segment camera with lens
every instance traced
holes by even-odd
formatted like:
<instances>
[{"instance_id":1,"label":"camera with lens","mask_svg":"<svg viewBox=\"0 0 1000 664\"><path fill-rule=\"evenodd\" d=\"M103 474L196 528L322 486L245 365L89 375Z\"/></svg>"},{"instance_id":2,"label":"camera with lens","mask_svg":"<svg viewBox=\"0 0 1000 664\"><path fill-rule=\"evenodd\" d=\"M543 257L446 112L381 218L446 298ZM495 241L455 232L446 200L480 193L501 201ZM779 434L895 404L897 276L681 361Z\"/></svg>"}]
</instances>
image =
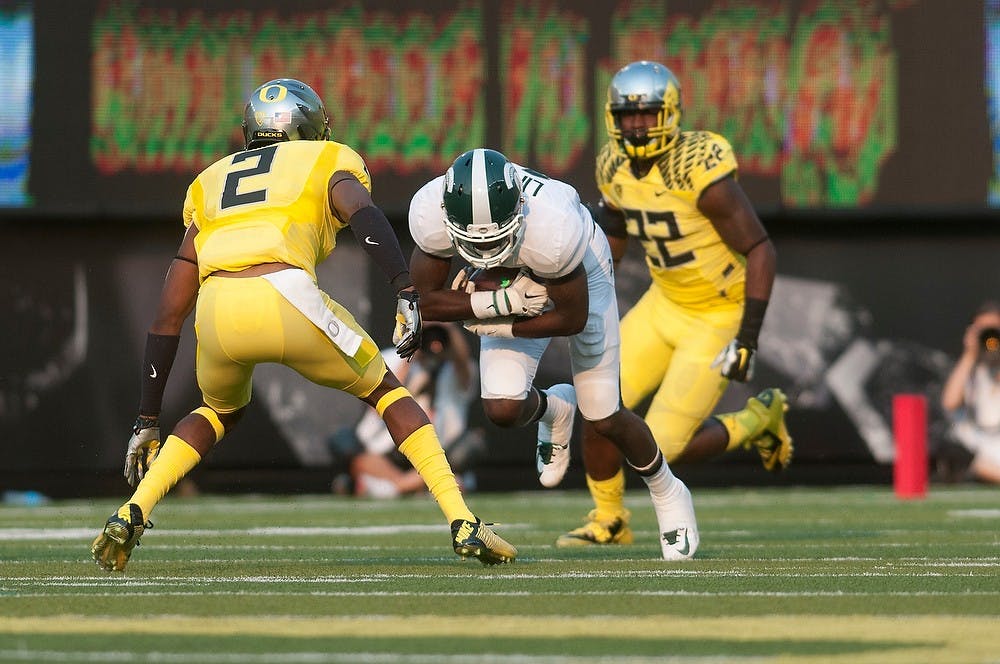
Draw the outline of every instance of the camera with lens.
<instances>
[{"instance_id":1,"label":"camera with lens","mask_svg":"<svg viewBox=\"0 0 1000 664\"><path fill-rule=\"evenodd\" d=\"M988 327L979 332L979 339L982 350L989 352L995 352L1000 351L1000 328L992 327Z\"/></svg>"}]
</instances>

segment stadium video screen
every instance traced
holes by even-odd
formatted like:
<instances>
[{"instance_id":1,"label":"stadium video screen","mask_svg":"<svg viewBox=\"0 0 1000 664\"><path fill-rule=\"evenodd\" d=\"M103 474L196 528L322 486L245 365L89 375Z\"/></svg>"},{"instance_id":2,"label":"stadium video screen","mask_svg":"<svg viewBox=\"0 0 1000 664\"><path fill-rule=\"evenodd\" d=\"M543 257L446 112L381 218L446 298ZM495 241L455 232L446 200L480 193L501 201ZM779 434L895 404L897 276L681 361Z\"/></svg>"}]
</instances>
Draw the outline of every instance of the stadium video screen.
<instances>
[{"instance_id":1,"label":"stadium video screen","mask_svg":"<svg viewBox=\"0 0 1000 664\"><path fill-rule=\"evenodd\" d=\"M33 60L34 51L32 14L28 5L15 5L8 7L0 6L0 87L4 92L4 111L0 116L0 207L16 207L29 205L31 201L28 192L28 174L31 137L32 91L34 69Z\"/></svg>"},{"instance_id":2,"label":"stadium video screen","mask_svg":"<svg viewBox=\"0 0 1000 664\"><path fill-rule=\"evenodd\" d=\"M389 210L404 210L411 194L465 149L484 145L501 149L511 158L573 183L588 200L594 200L593 156L605 140L605 87L618 67L637 59L657 60L672 68L683 85L683 127L713 130L730 139L740 163L740 178L759 211L843 211L974 210L1000 205L998 92L1000 82L1000 1L941 3L927 0L628 2L422 2L300 2L279 11L265 2L89 0L73 4L75 15L56 22L49 3L0 6L3 75L10 103L0 126L0 205L87 213L176 215L188 183L201 168L242 147L240 116L249 91L270 78L295 77L313 85L329 106L335 140L347 143L363 155L373 175L377 201ZM56 126L64 113L76 117L79 131L59 142L40 136L38 128ZM61 94L61 106L37 103L70 75L79 94ZM74 182L55 185L53 175L70 167ZM42 75L59 67L63 78Z\"/></svg>"}]
</instances>

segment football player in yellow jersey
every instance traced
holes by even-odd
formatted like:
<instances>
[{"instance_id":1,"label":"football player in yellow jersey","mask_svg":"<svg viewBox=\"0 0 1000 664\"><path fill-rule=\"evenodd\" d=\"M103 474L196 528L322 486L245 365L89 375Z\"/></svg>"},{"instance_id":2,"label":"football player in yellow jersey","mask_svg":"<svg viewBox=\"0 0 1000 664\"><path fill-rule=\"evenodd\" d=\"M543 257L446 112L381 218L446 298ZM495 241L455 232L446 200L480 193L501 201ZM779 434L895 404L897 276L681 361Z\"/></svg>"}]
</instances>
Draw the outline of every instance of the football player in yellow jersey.
<instances>
[{"instance_id":1,"label":"football player in yellow jersey","mask_svg":"<svg viewBox=\"0 0 1000 664\"><path fill-rule=\"evenodd\" d=\"M680 131L681 103L679 82L670 70L658 63L639 60L617 71L609 86L605 118L610 139L597 158L596 177L602 196L597 217L608 237L616 263L625 254L629 236L641 242L652 279L649 289L621 322L622 398L626 408L633 409L652 394L652 400L645 419L670 465L706 460L738 447L755 447L768 471L782 470L791 462L792 442L784 423L786 397L779 389L768 389L750 399L744 411L709 417L730 380L745 381L751 377L758 337L775 277L776 255L772 243L736 179L737 163L727 139L709 131ZM595 507L582 526L558 538L558 546L630 543L629 514L623 503L625 481L617 448L598 435L584 437L583 459Z\"/></svg>"},{"instance_id":2,"label":"football player in yellow jersey","mask_svg":"<svg viewBox=\"0 0 1000 664\"><path fill-rule=\"evenodd\" d=\"M420 346L421 326L418 297L392 226L371 198L369 174L361 157L347 145L331 141L328 115L320 97L307 85L294 79L276 79L256 88L245 107L243 123L246 148L207 167L189 187L183 210L186 232L169 269L144 353L139 413L127 449L124 473L135 492L110 518L92 545L92 555L102 569L123 571L155 505L236 425L250 401L254 366L265 361L285 364L313 382L352 394L377 410L397 446L418 471L451 525L453 550L462 557L473 556L485 564L511 562L517 551L469 511L428 416L387 368L376 344L348 311L317 287L315 267L333 251L336 233L348 225L398 293L394 342L401 357L410 357ZM193 309L198 343L196 373L204 404L182 419L161 446L158 420L164 387L176 353L181 326Z\"/></svg>"}]
</instances>

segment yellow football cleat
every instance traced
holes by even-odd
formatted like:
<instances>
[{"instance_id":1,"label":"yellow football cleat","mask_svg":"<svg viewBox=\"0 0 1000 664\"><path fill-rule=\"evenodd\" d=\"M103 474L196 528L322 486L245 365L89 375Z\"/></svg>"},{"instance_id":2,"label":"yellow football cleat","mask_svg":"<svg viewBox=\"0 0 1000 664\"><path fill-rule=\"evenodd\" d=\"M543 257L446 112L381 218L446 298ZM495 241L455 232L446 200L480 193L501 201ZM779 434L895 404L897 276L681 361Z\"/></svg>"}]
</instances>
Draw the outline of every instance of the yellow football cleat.
<instances>
[{"instance_id":1,"label":"yellow football cleat","mask_svg":"<svg viewBox=\"0 0 1000 664\"><path fill-rule=\"evenodd\" d=\"M766 470L776 472L786 469L790 465L794 451L793 440L788 431L785 422L785 414L788 409L787 398L781 390L776 388L768 388L755 397L751 397L748 401L747 408L758 414L764 424L763 431L746 442L747 449L757 449Z\"/></svg>"},{"instance_id":2,"label":"yellow football cleat","mask_svg":"<svg viewBox=\"0 0 1000 664\"><path fill-rule=\"evenodd\" d=\"M513 562L517 554L517 549L507 542L488 527L489 525L477 518L474 522L462 519L452 522L451 527L454 552L463 558L476 557L483 565L492 565Z\"/></svg>"},{"instance_id":3,"label":"yellow football cleat","mask_svg":"<svg viewBox=\"0 0 1000 664\"><path fill-rule=\"evenodd\" d=\"M152 528L152 523L145 523L140 507L132 502L123 506L114 514L107 521L103 531L93 542L91 548L92 555L98 566L107 571L123 572L134 548L139 545L139 540L145 529Z\"/></svg>"},{"instance_id":4,"label":"yellow football cleat","mask_svg":"<svg viewBox=\"0 0 1000 664\"><path fill-rule=\"evenodd\" d=\"M556 541L556 547L568 547L615 544L624 545L632 544L635 538L628 524L630 513L627 509L612 518L598 518L598 510L593 510L588 514L584 525L560 536Z\"/></svg>"}]
</instances>

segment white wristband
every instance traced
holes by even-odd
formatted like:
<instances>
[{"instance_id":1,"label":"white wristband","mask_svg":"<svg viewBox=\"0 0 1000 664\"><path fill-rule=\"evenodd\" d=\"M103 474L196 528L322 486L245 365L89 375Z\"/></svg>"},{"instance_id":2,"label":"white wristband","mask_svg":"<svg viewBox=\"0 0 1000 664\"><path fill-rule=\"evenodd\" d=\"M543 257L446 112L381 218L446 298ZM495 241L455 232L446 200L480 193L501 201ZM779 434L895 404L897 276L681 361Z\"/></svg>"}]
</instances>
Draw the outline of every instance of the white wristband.
<instances>
[{"instance_id":1,"label":"white wristband","mask_svg":"<svg viewBox=\"0 0 1000 664\"><path fill-rule=\"evenodd\" d=\"M473 321L465 321L464 326L467 330L479 336L486 336L500 338L514 338L512 327L513 323L513 319L508 317L487 323L480 323Z\"/></svg>"},{"instance_id":2,"label":"white wristband","mask_svg":"<svg viewBox=\"0 0 1000 664\"><path fill-rule=\"evenodd\" d=\"M496 291L478 291L470 294L470 302L474 315L479 319L486 319L493 318L510 314L510 304L503 289Z\"/></svg>"}]
</instances>

